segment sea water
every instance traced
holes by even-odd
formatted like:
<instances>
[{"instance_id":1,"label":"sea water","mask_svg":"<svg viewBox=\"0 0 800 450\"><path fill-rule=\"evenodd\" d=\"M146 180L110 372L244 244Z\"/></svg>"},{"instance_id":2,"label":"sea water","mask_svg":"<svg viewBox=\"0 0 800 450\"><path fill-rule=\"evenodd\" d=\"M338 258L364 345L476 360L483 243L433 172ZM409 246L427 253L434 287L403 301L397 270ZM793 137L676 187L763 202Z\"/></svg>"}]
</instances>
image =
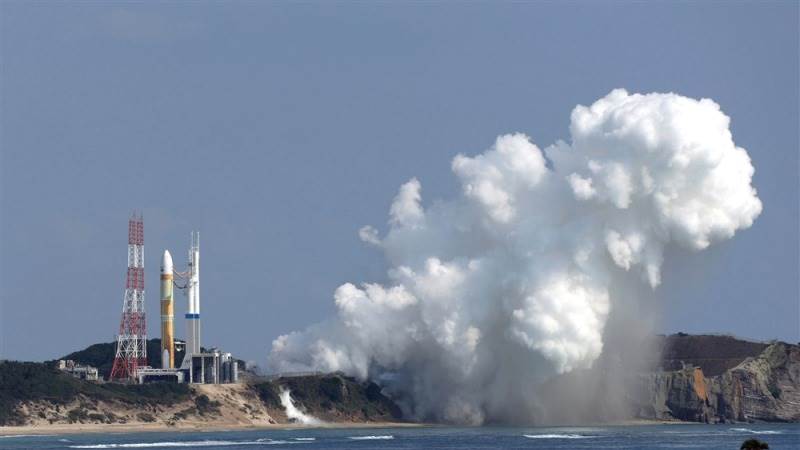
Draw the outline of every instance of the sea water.
<instances>
[{"instance_id":1,"label":"sea water","mask_svg":"<svg viewBox=\"0 0 800 450\"><path fill-rule=\"evenodd\" d=\"M767 442L771 449L800 449L800 424L697 425L658 425L534 428L481 427L477 428L431 427L323 429L300 428L296 429L198 432L157 432L137 433L0 436L0 449L164 449L187 448L220 449L286 448L299 449L485 449L699 449L737 449L745 439L754 438Z\"/></svg>"}]
</instances>

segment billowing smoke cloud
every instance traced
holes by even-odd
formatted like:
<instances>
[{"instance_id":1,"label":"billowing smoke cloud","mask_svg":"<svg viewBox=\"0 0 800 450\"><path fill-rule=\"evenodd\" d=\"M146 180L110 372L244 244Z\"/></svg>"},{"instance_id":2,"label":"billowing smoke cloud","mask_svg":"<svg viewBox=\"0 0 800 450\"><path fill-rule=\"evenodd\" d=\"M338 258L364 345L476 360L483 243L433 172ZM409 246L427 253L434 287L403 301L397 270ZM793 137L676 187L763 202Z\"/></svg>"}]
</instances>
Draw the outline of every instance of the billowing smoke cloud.
<instances>
[{"instance_id":1,"label":"billowing smoke cloud","mask_svg":"<svg viewBox=\"0 0 800 450\"><path fill-rule=\"evenodd\" d=\"M367 225L359 231L362 240L383 250L390 266L387 283L342 284L334 294L337 316L323 323L275 339L268 361L274 371L318 370L337 371L378 381L402 401L407 413L422 419L474 423L508 420L514 414L535 421L538 405L533 385L554 375L592 366L604 350L604 329L627 284L659 286L665 246L672 244L699 251L750 226L763 208L750 181L754 170L746 151L733 143L728 119L710 99L695 100L674 94L630 94L620 88L588 107L578 105L571 114L571 142L558 142L542 151L524 134L500 135L492 148L474 157L457 155L451 165L462 186L462 196L423 207L421 183L415 178L402 185L391 207L386 235Z\"/></svg>"}]
</instances>

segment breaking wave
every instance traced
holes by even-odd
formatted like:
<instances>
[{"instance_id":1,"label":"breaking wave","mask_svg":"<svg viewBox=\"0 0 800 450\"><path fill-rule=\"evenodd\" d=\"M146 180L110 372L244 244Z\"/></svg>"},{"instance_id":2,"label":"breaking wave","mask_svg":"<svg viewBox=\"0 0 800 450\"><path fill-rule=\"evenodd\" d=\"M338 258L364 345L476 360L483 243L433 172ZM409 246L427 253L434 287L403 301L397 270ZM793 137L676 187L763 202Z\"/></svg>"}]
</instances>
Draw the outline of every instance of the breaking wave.
<instances>
[{"instance_id":1,"label":"breaking wave","mask_svg":"<svg viewBox=\"0 0 800 450\"><path fill-rule=\"evenodd\" d=\"M33 437L40 437L55 436L51 434L18 434L16 435L0 435L0 439L14 438Z\"/></svg>"},{"instance_id":2,"label":"breaking wave","mask_svg":"<svg viewBox=\"0 0 800 450\"><path fill-rule=\"evenodd\" d=\"M138 443L125 443L73 445L69 448L84 449L100 449L123 448L140 448L163 447L198 447L221 446L246 445L249 443L247 442L221 441L213 440L207 440L203 441L196 441L174 442L170 441L164 442ZM258 442L250 442L250 444L254 444Z\"/></svg>"},{"instance_id":3,"label":"breaking wave","mask_svg":"<svg viewBox=\"0 0 800 450\"><path fill-rule=\"evenodd\" d=\"M123 448L139 448L162 447L196 447L219 446L239 445L244 443L229 441L214 441L209 440L205 441L167 442L137 443L123 443L75 445L69 446L70 448L83 449L100 449Z\"/></svg>"},{"instance_id":4,"label":"breaking wave","mask_svg":"<svg viewBox=\"0 0 800 450\"><path fill-rule=\"evenodd\" d=\"M527 438L534 439L585 439L596 438L599 436L593 436L574 434L540 434L534 435L524 434L523 436Z\"/></svg>"},{"instance_id":5,"label":"breaking wave","mask_svg":"<svg viewBox=\"0 0 800 450\"><path fill-rule=\"evenodd\" d=\"M754 430L747 428L731 428L728 430L741 433L758 434L782 434L782 432L777 430Z\"/></svg>"},{"instance_id":6,"label":"breaking wave","mask_svg":"<svg viewBox=\"0 0 800 450\"><path fill-rule=\"evenodd\" d=\"M349 439L354 440L389 440L394 439L394 436L390 435L371 435L369 436L355 436L349 437Z\"/></svg>"}]
</instances>

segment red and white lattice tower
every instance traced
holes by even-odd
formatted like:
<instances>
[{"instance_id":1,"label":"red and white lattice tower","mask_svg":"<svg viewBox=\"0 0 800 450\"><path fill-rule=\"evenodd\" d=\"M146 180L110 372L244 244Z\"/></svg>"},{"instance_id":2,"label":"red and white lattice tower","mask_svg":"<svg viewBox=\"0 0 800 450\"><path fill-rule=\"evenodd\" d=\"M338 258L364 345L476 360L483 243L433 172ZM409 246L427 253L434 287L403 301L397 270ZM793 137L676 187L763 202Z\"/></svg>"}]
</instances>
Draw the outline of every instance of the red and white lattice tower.
<instances>
[{"instance_id":1,"label":"red and white lattice tower","mask_svg":"<svg viewBox=\"0 0 800 450\"><path fill-rule=\"evenodd\" d=\"M129 221L128 256L128 264L126 286L116 352L110 379L132 379L136 377L139 367L147 366L146 347L146 326L144 304L144 257L143 218L134 214Z\"/></svg>"}]
</instances>

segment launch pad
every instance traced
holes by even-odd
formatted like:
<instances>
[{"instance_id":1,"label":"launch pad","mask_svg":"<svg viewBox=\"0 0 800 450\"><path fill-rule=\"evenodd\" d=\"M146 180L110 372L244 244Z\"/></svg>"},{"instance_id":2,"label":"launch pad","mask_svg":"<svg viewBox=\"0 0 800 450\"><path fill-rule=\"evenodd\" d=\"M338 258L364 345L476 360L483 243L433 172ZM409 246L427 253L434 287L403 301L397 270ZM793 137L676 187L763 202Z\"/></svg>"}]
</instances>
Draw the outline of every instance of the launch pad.
<instances>
[{"instance_id":1,"label":"launch pad","mask_svg":"<svg viewBox=\"0 0 800 450\"><path fill-rule=\"evenodd\" d=\"M147 367L144 301L144 256L143 220L140 214L129 221L128 275L122 320L118 337L117 350L111 377L138 383L167 382L209 384L234 383L238 381L238 361L231 354L215 349L205 350L201 345L200 306L200 253L199 232L192 232L186 272L175 271L171 254L168 250L164 250L160 272L161 358L161 368ZM177 344L174 331L174 288L183 291L187 298L185 354L180 366L176 366L175 356ZM176 284L175 276L185 281L183 285Z\"/></svg>"}]
</instances>

